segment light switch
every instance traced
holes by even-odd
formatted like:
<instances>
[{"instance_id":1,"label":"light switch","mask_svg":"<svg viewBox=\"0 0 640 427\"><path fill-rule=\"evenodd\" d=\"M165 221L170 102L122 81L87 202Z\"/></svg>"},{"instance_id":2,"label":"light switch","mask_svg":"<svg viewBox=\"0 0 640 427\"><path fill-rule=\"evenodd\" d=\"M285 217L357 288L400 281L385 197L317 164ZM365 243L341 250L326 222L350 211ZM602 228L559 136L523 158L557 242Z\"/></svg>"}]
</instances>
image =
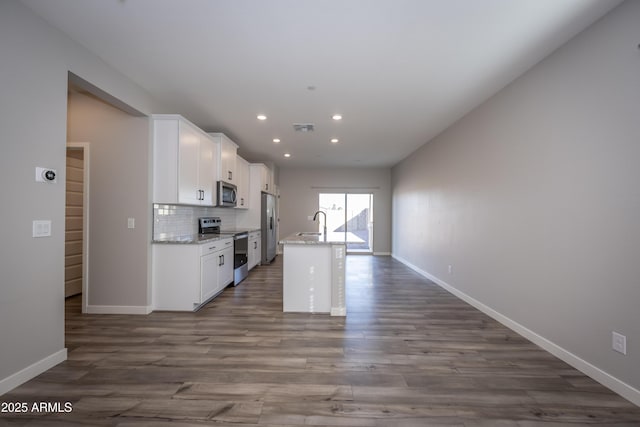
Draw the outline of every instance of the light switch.
<instances>
[{"instance_id":1,"label":"light switch","mask_svg":"<svg viewBox=\"0 0 640 427\"><path fill-rule=\"evenodd\" d=\"M36 238L43 237L51 237L51 220L34 220L32 224L32 237Z\"/></svg>"},{"instance_id":2,"label":"light switch","mask_svg":"<svg viewBox=\"0 0 640 427\"><path fill-rule=\"evenodd\" d=\"M127 222L129 230L130 229L134 229L135 227L135 218L128 218L128 222Z\"/></svg>"}]
</instances>

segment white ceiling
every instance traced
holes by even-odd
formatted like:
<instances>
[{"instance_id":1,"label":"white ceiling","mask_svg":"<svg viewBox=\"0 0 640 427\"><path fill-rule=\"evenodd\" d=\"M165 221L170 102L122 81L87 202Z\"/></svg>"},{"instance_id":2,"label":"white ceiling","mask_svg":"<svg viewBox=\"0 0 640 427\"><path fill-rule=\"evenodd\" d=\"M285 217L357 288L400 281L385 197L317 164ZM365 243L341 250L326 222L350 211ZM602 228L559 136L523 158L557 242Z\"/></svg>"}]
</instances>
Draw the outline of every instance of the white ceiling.
<instances>
[{"instance_id":1,"label":"white ceiling","mask_svg":"<svg viewBox=\"0 0 640 427\"><path fill-rule=\"evenodd\" d=\"M407 156L621 2L612 0L23 0L30 8L151 93L164 108L156 113L179 113L207 131L223 131L240 145L240 154L251 161L272 161L283 167L392 166ZM293 133L292 123L313 122L317 130L309 133ZM331 120L333 112L345 116L341 122ZM269 116L263 123L255 118L259 112ZM329 141L333 136L341 140L334 146ZM277 145L271 141L276 136L283 141ZM293 157L285 159L283 153L290 152Z\"/></svg>"}]
</instances>

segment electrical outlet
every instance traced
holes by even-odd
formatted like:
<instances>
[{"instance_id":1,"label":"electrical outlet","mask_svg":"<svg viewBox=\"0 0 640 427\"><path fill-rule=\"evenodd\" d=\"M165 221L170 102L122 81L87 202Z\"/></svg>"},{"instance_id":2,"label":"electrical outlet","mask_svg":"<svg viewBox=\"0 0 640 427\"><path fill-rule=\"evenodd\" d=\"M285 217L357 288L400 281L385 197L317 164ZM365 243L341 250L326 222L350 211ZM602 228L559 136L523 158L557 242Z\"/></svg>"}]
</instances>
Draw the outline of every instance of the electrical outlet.
<instances>
[{"instance_id":1,"label":"electrical outlet","mask_svg":"<svg viewBox=\"0 0 640 427\"><path fill-rule=\"evenodd\" d=\"M308 221L313 221L313 216L309 215L311 216L308 216Z\"/></svg>"},{"instance_id":2,"label":"electrical outlet","mask_svg":"<svg viewBox=\"0 0 640 427\"><path fill-rule=\"evenodd\" d=\"M135 218L128 218L127 224L129 229L134 229L135 227Z\"/></svg>"},{"instance_id":3,"label":"electrical outlet","mask_svg":"<svg viewBox=\"0 0 640 427\"><path fill-rule=\"evenodd\" d=\"M448 273L451 274L453 273L453 269L452 265L448 265Z\"/></svg>"},{"instance_id":4,"label":"electrical outlet","mask_svg":"<svg viewBox=\"0 0 640 427\"><path fill-rule=\"evenodd\" d=\"M612 332L612 349L624 355L626 355L626 336L618 333L616 332Z\"/></svg>"}]
</instances>

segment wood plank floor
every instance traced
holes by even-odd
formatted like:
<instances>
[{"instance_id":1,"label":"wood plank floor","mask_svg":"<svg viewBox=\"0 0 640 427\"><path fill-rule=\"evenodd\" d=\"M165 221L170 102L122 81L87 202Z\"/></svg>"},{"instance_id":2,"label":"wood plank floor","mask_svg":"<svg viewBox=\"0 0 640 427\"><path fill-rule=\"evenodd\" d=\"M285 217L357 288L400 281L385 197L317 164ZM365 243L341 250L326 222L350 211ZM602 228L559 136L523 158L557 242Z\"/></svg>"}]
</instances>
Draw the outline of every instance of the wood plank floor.
<instances>
[{"instance_id":1,"label":"wood plank floor","mask_svg":"<svg viewBox=\"0 0 640 427\"><path fill-rule=\"evenodd\" d=\"M640 409L389 257L349 256L347 264L348 318L282 313L282 256L272 265L258 267L241 286L227 289L221 296L196 313L155 312L147 316L109 315L81 315L79 297L67 301L66 342L69 352L68 360L3 396L0 402L32 402L71 403L72 412L0 414L0 425L21 426L280 426L544 426L640 426Z\"/></svg>"}]
</instances>

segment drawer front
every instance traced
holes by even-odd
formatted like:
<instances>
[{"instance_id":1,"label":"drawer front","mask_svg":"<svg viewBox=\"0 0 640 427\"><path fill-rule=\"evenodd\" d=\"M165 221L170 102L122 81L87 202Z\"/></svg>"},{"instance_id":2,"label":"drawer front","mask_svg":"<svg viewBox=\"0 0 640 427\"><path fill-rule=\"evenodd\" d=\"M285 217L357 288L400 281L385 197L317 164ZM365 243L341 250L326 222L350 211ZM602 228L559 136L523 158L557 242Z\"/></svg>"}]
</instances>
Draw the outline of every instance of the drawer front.
<instances>
[{"instance_id":1,"label":"drawer front","mask_svg":"<svg viewBox=\"0 0 640 427\"><path fill-rule=\"evenodd\" d=\"M233 238L227 238L226 239L218 240L205 243L200 245L200 255L205 256L210 254L224 249L233 246Z\"/></svg>"}]
</instances>

